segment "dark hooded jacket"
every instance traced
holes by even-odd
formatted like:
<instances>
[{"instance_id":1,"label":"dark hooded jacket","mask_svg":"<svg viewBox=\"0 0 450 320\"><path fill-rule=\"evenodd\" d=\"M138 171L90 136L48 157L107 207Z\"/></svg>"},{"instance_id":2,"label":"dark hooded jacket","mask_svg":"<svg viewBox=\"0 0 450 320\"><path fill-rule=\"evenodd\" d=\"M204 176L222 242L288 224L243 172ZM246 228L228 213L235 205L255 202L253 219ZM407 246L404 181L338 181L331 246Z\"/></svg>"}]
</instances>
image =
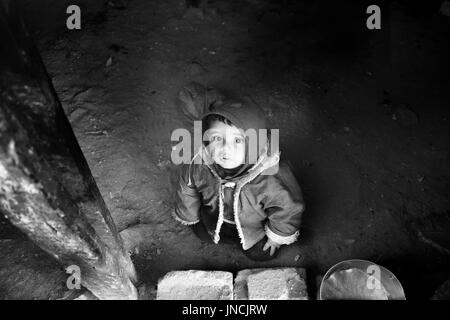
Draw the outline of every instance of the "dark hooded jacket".
<instances>
[{"instance_id":1,"label":"dark hooded jacket","mask_svg":"<svg viewBox=\"0 0 450 320\"><path fill-rule=\"evenodd\" d=\"M265 144L255 164L245 164L230 176L210 160L208 151L204 148L195 156L200 156L204 161L200 164L189 164L183 165L177 186L174 217L179 222L188 225L203 223L215 243L220 242L220 231L223 223L235 224L244 250L248 250L265 236L279 244L291 244L297 240L304 206L301 190L289 167L283 163L279 163L279 152L270 153L269 146L265 141L258 142ZM240 101L230 101L214 108L203 117L213 114L220 115L228 119L237 127L246 130L251 129L267 129L266 123L261 110L256 106Z\"/></svg>"}]
</instances>

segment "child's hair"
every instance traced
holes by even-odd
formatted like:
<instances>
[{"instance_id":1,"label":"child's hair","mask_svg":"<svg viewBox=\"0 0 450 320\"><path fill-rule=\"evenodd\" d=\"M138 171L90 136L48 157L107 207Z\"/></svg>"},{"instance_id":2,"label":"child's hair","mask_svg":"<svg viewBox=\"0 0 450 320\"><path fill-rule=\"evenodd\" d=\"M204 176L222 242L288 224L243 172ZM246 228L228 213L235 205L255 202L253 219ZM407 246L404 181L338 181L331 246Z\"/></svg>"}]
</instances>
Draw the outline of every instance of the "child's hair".
<instances>
[{"instance_id":1,"label":"child's hair","mask_svg":"<svg viewBox=\"0 0 450 320\"><path fill-rule=\"evenodd\" d=\"M221 122L230 126L234 125L233 124L230 120L220 115L212 114L213 115L208 115L203 121L203 125L202 123L203 128L203 132L204 132L210 128L212 124L212 123L217 122L215 121Z\"/></svg>"}]
</instances>

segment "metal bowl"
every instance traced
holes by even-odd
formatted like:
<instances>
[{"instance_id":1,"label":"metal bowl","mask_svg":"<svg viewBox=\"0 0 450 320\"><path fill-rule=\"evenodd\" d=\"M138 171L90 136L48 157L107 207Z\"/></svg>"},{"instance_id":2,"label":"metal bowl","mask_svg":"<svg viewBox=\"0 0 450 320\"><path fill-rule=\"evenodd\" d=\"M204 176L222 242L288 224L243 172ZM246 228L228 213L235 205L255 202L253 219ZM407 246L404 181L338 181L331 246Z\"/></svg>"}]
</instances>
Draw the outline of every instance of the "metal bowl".
<instances>
[{"instance_id":1,"label":"metal bowl","mask_svg":"<svg viewBox=\"0 0 450 320\"><path fill-rule=\"evenodd\" d=\"M327 271L321 282L319 290L319 300L326 300L324 293L324 282L328 279L334 274L340 271L355 269L362 271L366 273L370 276L372 273L368 271L375 268L379 268L379 278L381 284L384 288L387 293L388 300L406 300L403 288L402 286L394 274L387 269L370 261L364 260L354 259L352 260L347 260L340 262L336 264ZM365 299L362 296L361 299Z\"/></svg>"}]
</instances>

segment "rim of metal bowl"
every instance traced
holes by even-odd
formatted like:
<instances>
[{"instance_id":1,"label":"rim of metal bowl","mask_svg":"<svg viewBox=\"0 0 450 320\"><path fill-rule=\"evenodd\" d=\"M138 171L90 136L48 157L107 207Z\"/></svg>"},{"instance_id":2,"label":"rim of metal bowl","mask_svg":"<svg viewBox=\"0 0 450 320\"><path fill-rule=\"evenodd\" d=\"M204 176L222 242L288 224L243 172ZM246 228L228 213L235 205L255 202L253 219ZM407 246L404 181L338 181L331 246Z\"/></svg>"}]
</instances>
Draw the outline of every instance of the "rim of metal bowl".
<instances>
[{"instance_id":1,"label":"rim of metal bowl","mask_svg":"<svg viewBox=\"0 0 450 320\"><path fill-rule=\"evenodd\" d=\"M369 268L367 267L374 265L380 268L381 274L381 282L382 284L389 294L389 300L406 300L406 299L402 285L393 273L384 267L371 261L359 259L352 259L350 260L345 260L337 263L330 268L322 279L319 290L319 300L324 300L322 296L322 290L324 281L330 277L334 272L344 270L351 268L356 268L365 271Z\"/></svg>"}]
</instances>

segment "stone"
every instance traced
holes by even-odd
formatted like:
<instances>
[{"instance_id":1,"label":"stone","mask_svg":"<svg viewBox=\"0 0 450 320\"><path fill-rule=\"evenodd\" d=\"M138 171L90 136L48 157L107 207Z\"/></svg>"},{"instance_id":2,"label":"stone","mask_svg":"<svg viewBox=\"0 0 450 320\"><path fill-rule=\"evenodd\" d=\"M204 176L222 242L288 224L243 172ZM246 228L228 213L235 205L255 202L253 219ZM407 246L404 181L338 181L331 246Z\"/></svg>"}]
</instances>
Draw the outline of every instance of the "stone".
<instances>
[{"instance_id":1,"label":"stone","mask_svg":"<svg viewBox=\"0 0 450 320\"><path fill-rule=\"evenodd\" d=\"M238 272L235 280L234 295L234 300L308 300L306 280L306 271L302 268L276 268L264 269L246 269Z\"/></svg>"},{"instance_id":2,"label":"stone","mask_svg":"<svg viewBox=\"0 0 450 320\"><path fill-rule=\"evenodd\" d=\"M173 271L168 273L158 281L157 294L157 300L233 300L233 276L231 272L216 271L187 270L189 271Z\"/></svg>"}]
</instances>

